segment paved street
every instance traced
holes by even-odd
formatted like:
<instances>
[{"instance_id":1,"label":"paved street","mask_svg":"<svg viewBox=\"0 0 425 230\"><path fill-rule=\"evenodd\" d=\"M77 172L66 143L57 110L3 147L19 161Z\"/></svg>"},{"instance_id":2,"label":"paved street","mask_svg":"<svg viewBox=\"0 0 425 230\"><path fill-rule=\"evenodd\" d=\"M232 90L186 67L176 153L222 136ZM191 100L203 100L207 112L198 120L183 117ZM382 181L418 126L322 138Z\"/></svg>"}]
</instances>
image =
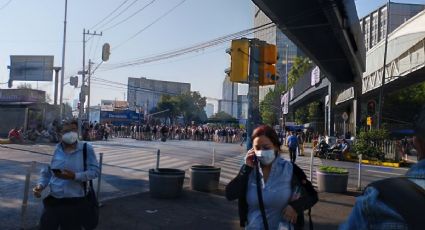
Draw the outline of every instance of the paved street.
<instances>
[{"instance_id":1,"label":"paved street","mask_svg":"<svg viewBox=\"0 0 425 230\"><path fill-rule=\"evenodd\" d=\"M102 201L110 199L148 191L148 170L156 166L156 151L160 148L160 167L167 168L178 168L186 171L186 176L188 180L190 166L196 164L212 164L213 148L215 149L215 161L217 166L221 167L221 176L220 181L224 186L236 175L244 157L244 149L237 144L227 144L206 142L184 141L151 142L128 139L114 139L109 141L92 142L96 153L104 153L103 168L100 197ZM54 145L8 145L0 147L0 168L1 172L0 181L1 194L0 226L10 226L12 230L17 228L19 223L22 200L24 196L24 188L25 176L31 161L37 161L36 168L31 177L31 188L37 182L39 169L49 162ZM399 169L362 165L362 187L372 181L383 178L402 175L408 169ZM320 165L333 165L348 168L350 172L349 183L349 190L357 189L358 167L357 163L326 160L314 158L314 171ZM25 226L33 226L37 221L41 208L41 199L35 199L30 194L27 216L25 220ZM310 157L297 157L297 164L301 166L309 177L309 167ZM313 183L315 184L315 173L313 173ZM284 158L289 159L288 155L284 154ZM307 154L312 149L306 149Z\"/></svg>"},{"instance_id":2,"label":"paved street","mask_svg":"<svg viewBox=\"0 0 425 230\"><path fill-rule=\"evenodd\" d=\"M100 198L104 200L124 196L141 192L148 191L148 170L156 166L156 150L160 148L160 168L176 168L186 170L186 178L188 178L190 166L196 164L212 164L213 148L215 148L215 157L216 165L222 168L221 183L227 183L236 174L242 162L242 147L236 144L221 144L206 142L182 141L153 142L137 141L130 139L114 139L112 140L92 143L97 153L104 153L103 169ZM11 229L16 229L18 225L24 189L25 176L30 161L36 161L37 165L31 177L31 187L35 185L38 178L38 171L50 160L54 145L8 145L0 147L0 168L1 172L0 181L0 202L2 207L0 211L0 226L11 226ZM29 196L28 216L25 220L28 226L34 225L41 209L41 200Z\"/></svg>"}]
</instances>

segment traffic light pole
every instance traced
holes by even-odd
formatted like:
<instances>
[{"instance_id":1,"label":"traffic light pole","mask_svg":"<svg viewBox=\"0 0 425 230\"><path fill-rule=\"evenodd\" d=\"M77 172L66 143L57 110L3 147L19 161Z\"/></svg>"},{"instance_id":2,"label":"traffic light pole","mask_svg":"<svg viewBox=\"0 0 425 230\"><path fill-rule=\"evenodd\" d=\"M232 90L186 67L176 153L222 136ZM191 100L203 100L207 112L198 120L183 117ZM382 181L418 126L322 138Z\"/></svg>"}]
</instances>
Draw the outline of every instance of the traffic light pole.
<instances>
[{"instance_id":1,"label":"traffic light pole","mask_svg":"<svg viewBox=\"0 0 425 230\"><path fill-rule=\"evenodd\" d=\"M248 82L249 89L248 90L248 110L247 133L247 150L250 150L253 146L251 136L254 129L260 122L259 109L259 70L258 66L259 64L257 60L259 60L260 52L259 46L260 42L258 39L251 39L250 42L250 60Z\"/></svg>"}]
</instances>

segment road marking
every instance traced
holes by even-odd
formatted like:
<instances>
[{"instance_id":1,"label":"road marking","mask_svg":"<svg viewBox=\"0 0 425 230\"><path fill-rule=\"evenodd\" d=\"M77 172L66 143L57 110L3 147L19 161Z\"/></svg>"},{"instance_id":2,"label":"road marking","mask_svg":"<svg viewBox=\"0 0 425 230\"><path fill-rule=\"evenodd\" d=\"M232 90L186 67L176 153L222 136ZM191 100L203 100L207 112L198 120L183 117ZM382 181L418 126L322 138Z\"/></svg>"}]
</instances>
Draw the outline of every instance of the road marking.
<instances>
[{"instance_id":1,"label":"road marking","mask_svg":"<svg viewBox=\"0 0 425 230\"><path fill-rule=\"evenodd\" d=\"M365 170L365 171L377 173L383 174L394 175L398 176L402 176L403 174L398 173L386 172L382 171L370 170Z\"/></svg>"}]
</instances>

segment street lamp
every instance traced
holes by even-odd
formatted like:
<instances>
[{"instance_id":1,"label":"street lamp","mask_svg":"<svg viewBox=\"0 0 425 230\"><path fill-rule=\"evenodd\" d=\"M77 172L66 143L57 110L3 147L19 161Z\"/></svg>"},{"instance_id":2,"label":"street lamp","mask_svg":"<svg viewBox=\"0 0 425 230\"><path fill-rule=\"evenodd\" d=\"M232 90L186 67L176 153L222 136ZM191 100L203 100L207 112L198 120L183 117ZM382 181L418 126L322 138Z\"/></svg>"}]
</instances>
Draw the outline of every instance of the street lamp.
<instances>
[{"instance_id":1,"label":"street lamp","mask_svg":"<svg viewBox=\"0 0 425 230\"><path fill-rule=\"evenodd\" d=\"M62 121L63 115L63 97L64 81L65 63L65 57L66 39L66 33L67 15L67 0L65 0L65 5L64 24L64 29L63 38L62 57L62 64L61 81L60 100L60 121Z\"/></svg>"}]
</instances>

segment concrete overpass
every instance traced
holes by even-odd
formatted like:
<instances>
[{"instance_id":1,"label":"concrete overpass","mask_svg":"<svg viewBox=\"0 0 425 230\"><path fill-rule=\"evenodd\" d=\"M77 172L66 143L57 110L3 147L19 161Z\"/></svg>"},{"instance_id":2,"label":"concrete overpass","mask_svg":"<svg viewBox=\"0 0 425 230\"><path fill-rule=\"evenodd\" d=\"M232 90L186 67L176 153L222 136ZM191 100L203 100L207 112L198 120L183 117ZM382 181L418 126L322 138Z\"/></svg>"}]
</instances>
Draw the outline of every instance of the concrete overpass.
<instances>
[{"instance_id":1,"label":"concrete overpass","mask_svg":"<svg viewBox=\"0 0 425 230\"><path fill-rule=\"evenodd\" d=\"M373 48L367 52L366 61L366 71L363 73L360 96L365 103L359 104L355 102L356 94L354 85L347 88L341 88L333 83L331 88L329 82L321 80L320 84L312 86L304 79L310 77L310 72L297 82L292 91L294 91L293 96L288 104L293 108L305 105L315 100L324 100L325 95L331 95L333 106L333 110L328 112L335 115L335 123L342 122L339 115L347 111L349 115L349 122L353 123L354 128L356 124L357 111L360 113L360 107L365 109L367 100L377 97L379 92L379 88L382 84L384 45L384 41L382 41ZM410 19L389 35L388 46L385 85L384 93L387 94L406 87L425 81L425 11L422 12Z\"/></svg>"},{"instance_id":2,"label":"concrete overpass","mask_svg":"<svg viewBox=\"0 0 425 230\"><path fill-rule=\"evenodd\" d=\"M360 82L362 74L365 68L365 48L355 5L353 0L298 0L294 1L284 0L252 0L282 31L286 35L312 59L328 77L331 82L350 83L356 81Z\"/></svg>"}]
</instances>

